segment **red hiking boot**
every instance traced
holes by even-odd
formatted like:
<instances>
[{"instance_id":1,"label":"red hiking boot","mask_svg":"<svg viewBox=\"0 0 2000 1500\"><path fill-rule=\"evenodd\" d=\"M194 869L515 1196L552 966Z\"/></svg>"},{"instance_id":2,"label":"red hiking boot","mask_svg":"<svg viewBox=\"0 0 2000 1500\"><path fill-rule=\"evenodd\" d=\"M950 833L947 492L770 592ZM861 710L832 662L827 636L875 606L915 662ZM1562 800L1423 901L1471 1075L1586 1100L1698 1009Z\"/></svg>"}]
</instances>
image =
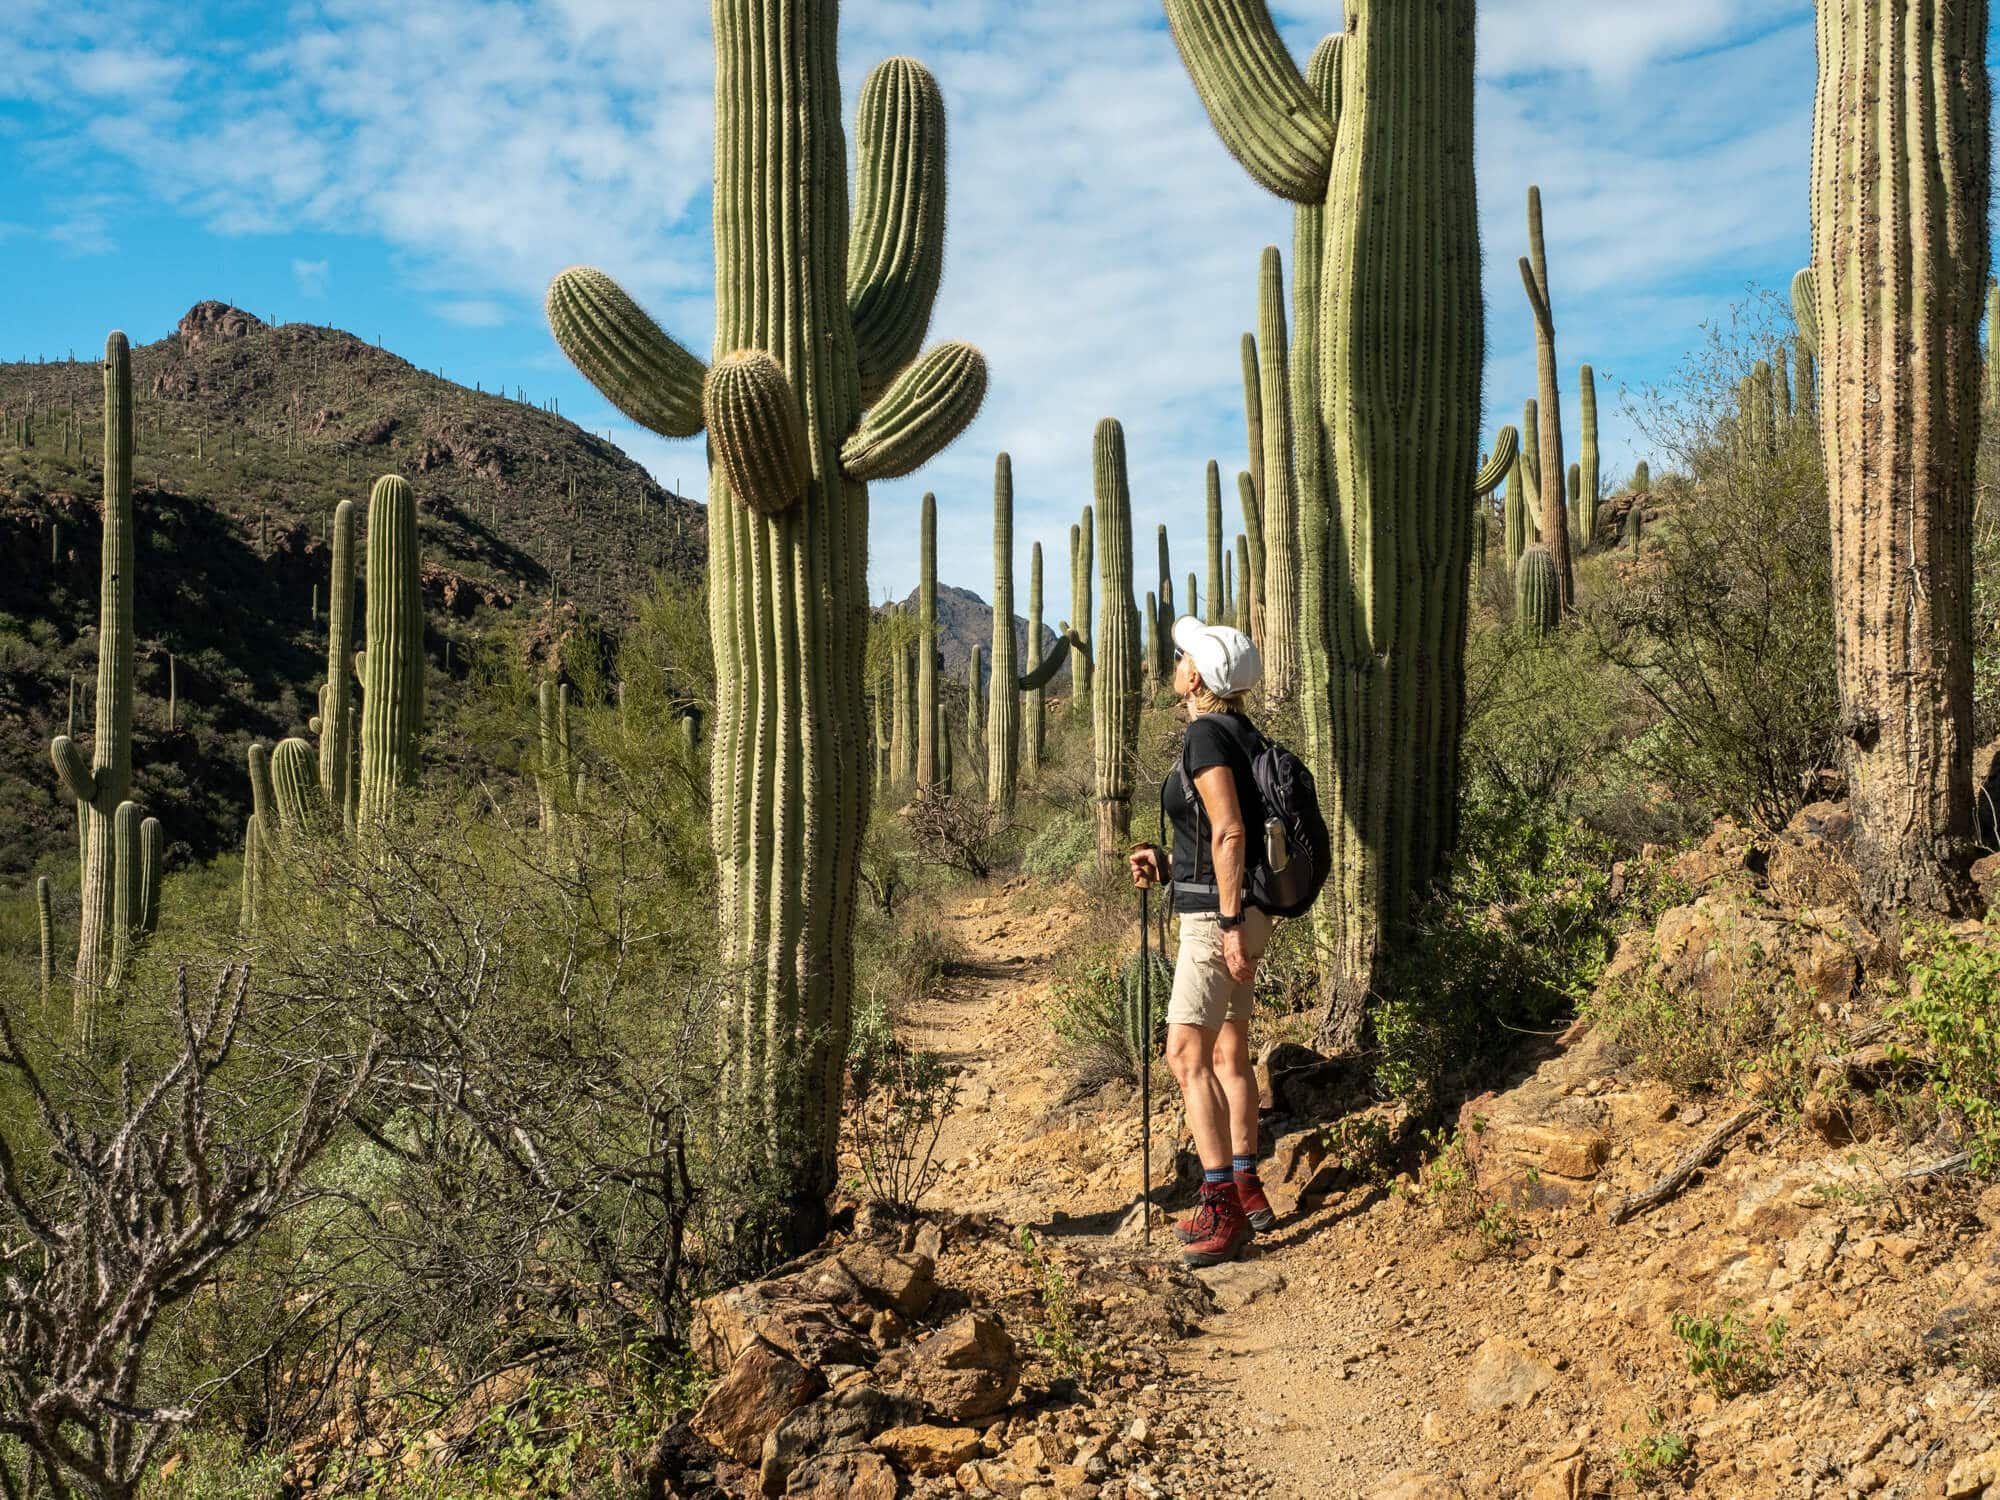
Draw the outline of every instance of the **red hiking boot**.
<instances>
[{"instance_id":1,"label":"red hiking boot","mask_svg":"<svg viewBox=\"0 0 2000 1500\"><path fill-rule=\"evenodd\" d=\"M1252 1229L1260 1232L1270 1229L1276 1221L1276 1214L1264 1192L1259 1175L1254 1172L1238 1172L1233 1175L1233 1182L1242 1211Z\"/></svg>"},{"instance_id":2,"label":"red hiking boot","mask_svg":"<svg viewBox=\"0 0 2000 1500\"><path fill-rule=\"evenodd\" d=\"M1214 1209L1205 1190L1194 1213L1178 1221L1174 1229L1175 1236L1181 1243L1186 1244L1207 1238L1211 1234Z\"/></svg>"},{"instance_id":3,"label":"red hiking boot","mask_svg":"<svg viewBox=\"0 0 2000 1500\"><path fill-rule=\"evenodd\" d=\"M1199 1221L1205 1211L1208 1216L1205 1236L1187 1242L1183 1254L1184 1264L1195 1269L1234 1259L1253 1234L1238 1199L1234 1182L1202 1186L1201 1205L1195 1217Z\"/></svg>"}]
</instances>

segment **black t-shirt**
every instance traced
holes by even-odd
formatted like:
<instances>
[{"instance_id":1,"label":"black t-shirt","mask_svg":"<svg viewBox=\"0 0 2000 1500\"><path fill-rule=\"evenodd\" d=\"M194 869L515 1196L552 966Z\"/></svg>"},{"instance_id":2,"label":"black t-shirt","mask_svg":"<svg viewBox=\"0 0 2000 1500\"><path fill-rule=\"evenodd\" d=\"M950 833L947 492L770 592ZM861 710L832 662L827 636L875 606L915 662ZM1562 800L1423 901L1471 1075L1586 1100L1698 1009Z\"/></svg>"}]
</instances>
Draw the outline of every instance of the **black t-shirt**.
<instances>
[{"instance_id":1,"label":"black t-shirt","mask_svg":"<svg viewBox=\"0 0 2000 1500\"><path fill-rule=\"evenodd\" d=\"M1162 804L1171 832L1175 911L1211 912L1220 910L1212 860L1213 825L1192 782L1202 771L1224 765L1231 770L1246 832L1246 871L1263 857L1264 832L1261 805L1250 764L1261 737L1242 713L1202 715L1188 726L1180 765L1169 771L1162 785Z\"/></svg>"}]
</instances>

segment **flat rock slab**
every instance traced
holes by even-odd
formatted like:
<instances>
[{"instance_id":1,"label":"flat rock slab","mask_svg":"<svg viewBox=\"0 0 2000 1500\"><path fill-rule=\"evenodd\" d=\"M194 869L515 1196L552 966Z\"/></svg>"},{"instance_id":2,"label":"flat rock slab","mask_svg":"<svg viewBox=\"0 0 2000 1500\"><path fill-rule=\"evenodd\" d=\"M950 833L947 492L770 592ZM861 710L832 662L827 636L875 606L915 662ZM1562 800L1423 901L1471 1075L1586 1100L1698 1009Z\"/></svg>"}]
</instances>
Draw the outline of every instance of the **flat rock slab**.
<instances>
[{"instance_id":1,"label":"flat rock slab","mask_svg":"<svg viewBox=\"0 0 2000 1500\"><path fill-rule=\"evenodd\" d=\"M1281 1271L1269 1260L1255 1259L1224 1263L1196 1270L1194 1274L1206 1285L1219 1308L1225 1312L1232 1312L1284 1289L1287 1283Z\"/></svg>"},{"instance_id":2,"label":"flat rock slab","mask_svg":"<svg viewBox=\"0 0 2000 1500\"><path fill-rule=\"evenodd\" d=\"M1559 1378L1554 1367L1521 1342L1498 1336L1488 1338L1474 1353L1466 1379L1466 1404L1474 1411L1524 1408Z\"/></svg>"}]
</instances>

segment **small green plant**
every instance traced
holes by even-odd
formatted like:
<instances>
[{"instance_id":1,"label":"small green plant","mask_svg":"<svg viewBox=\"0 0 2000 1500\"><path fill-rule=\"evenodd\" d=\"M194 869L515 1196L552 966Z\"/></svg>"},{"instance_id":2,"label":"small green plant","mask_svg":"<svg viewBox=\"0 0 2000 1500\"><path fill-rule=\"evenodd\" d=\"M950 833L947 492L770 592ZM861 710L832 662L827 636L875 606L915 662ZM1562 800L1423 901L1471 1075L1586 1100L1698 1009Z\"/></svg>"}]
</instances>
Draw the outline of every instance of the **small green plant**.
<instances>
[{"instance_id":1,"label":"small green plant","mask_svg":"<svg viewBox=\"0 0 2000 1500\"><path fill-rule=\"evenodd\" d=\"M936 1054L908 1049L895 1036L886 1011L877 1005L858 1009L850 1030L849 1065L852 1087L848 1134L857 1164L857 1175L850 1185L903 1210L912 1210L944 1171L936 1152L945 1125L957 1103L960 1090L953 1070Z\"/></svg>"},{"instance_id":2,"label":"small green plant","mask_svg":"<svg viewBox=\"0 0 2000 1500\"><path fill-rule=\"evenodd\" d=\"M1787 1326L1783 1316L1774 1316L1760 1328L1729 1311L1713 1318L1676 1312L1670 1323L1672 1334L1685 1345L1689 1373L1706 1382L1718 1397L1725 1399L1746 1391L1760 1388L1774 1379L1783 1357Z\"/></svg>"},{"instance_id":3,"label":"small green plant","mask_svg":"<svg viewBox=\"0 0 2000 1500\"><path fill-rule=\"evenodd\" d=\"M1424 1132L1424 1142L1432 1157L1423 1174L1421 1190L1423 1200L1437 1210L1446 1228L1474 1234L1486 1253L1512 1252L1522 1238L1523 1226L1520 1216L1504 1201L1487 1199L1480 1190L1476 1171L1461 1133L1435 1129ZM1470 1127L1475 1134L1483 1133L1485 1121L1475 1116Z\"/></svg>"},{"instance_id":4,"label":"small green plant","mask_svg":"<svg viewBox=\"0 0 2000 1500\"><path fill-rule=\"evenodd\" d=\"M1039 1278L1038 1296L1042 1306L1044 1323L1032 1336L1058 1374L1074 1379L1087 1379L1095 1371L1097 1356L1082 1343L1066 1277L1041 1251L1031 1229L1025 1225L1020 1229L1019 1246L1030 1271Z\"/></svg>"},{"instance_id":5,"label":"small green plant","mask_svg":"<svg viewBox=\"0 0 2000 1500\"><path fill-rule=\"evenodd\" d=\"M1341 1170L1371 1186L1385 1186L1390 1179L1392 1162L1392 1142L1386 1122L1376 1115L1358 1114L1345 1116L1322 1129L1320 1134L1328 1155L1336 1160Z\"/></svg>"},{"instance_id":6,"label":"small green plant","mask_svg":"<svg viewBox=\"0 0 2000 1500\"><path fill-rule=\"evenodd\" d=\"M1684 1477L1692 1461L1692 1445L1683 1433L1665 1428L1663 1413L1657 1408L1651 1408L1648 1413L1651 1430L1632 1444L1619 1447L1615 1459L1622 1477L1640 1491L1650 1491Z\"/></svg>"},{"instance_id":7,"label":"small green plant","mask_svg":"<svg viewBox=\"0 0 2000 1500\"><path fill-rule=\"evenodd\" d=\"M1892 1008L1893 1015L1917 1028L1927 1045L1929 1083L1940 1107L1959 1119L1974 1172L1990 1176L2000 1169L2000 1027L1993 1022L1993 996L2000 991L2000 936L1990 918L1987 932L1958 938L1930 930L1913 936L1908 951L1918 956L1911 969L1909 996Z\"/></svg>"}]
</instances>

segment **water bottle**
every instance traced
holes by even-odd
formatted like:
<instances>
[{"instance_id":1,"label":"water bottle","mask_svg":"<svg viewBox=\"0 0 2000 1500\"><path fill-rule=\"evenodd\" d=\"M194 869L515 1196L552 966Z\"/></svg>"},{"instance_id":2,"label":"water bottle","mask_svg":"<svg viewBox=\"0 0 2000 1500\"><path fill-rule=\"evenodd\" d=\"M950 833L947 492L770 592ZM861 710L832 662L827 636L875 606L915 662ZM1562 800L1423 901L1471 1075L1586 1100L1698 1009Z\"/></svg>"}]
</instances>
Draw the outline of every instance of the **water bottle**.
<instances>
[{"instance_id":1,"label":"water bottle","mask_svg":"<svg viewBox=\"0 0 2000 1500\"><path fill-rule=\"evenodd\" d=\"M1275 874L1283 871L1289 863L1289 852L1284 824L1279 819L1267 818L1265 826L1267 866Z\"/></svg>"}]
</instances>

